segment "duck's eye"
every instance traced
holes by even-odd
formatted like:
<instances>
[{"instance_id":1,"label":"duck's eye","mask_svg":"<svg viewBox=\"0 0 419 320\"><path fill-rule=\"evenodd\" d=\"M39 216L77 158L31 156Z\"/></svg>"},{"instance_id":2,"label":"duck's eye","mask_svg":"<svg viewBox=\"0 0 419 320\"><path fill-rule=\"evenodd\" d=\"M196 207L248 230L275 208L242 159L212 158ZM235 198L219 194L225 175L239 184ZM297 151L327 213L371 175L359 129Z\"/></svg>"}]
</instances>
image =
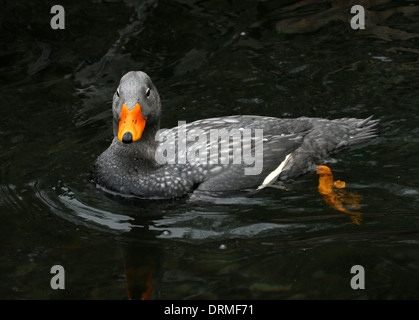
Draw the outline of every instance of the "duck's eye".
<instances>
[{"instance_id":1,"label":"duck's eye","mask_svg":"<svg viewBox=\"0 0 419 320\"><path fill-rule=\"evenodd\" d=\"M151 90L149 87L146 91L146 97L148 98L150 96Z\"/></svg>"},{"instance_id":2,"label":"duck's eye","mask_svg":"<svg viewBox=\"0 0 419 320\"><path fill-rule=\"evenodd\" d=\"M118 97L119 98L120 97L119 90L118 88L116 91L117 98Z\"/></svg>"}]
</instances>

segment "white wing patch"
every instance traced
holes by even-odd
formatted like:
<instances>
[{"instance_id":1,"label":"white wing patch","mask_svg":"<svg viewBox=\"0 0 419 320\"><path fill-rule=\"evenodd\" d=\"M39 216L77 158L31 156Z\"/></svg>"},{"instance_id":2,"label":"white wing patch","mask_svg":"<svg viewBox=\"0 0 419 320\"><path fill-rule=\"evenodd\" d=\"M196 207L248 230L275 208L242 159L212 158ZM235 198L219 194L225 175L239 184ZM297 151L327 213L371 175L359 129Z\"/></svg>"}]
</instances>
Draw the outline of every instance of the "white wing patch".
<instances>
[{"instance_id":1,"label":"white wing patch","mask_svg":"<svg viewBox=\"0 0 419 320\"><path fill-rule=\"evenodd\" d=\"M273 171L266 177L262 183L257 189L258 190L260 190L264 188L270 184L272 182L279 176L283 169L290 159L291 153L287 155L282 163Z\"/></svg>"}]
</instances>

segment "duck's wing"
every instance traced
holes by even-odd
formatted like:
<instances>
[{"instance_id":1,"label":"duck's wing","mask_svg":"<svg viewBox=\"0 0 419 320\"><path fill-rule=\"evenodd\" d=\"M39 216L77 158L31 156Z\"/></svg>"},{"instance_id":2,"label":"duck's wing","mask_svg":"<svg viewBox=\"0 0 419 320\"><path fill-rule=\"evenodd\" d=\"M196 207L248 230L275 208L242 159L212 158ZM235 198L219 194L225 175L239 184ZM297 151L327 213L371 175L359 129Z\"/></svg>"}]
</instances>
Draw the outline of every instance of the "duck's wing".
<instances>
[{"instance_id":1,"label":"duck's wing","mask_svg":"<svg viewBox=\"0 0 419 320\"><path fill-rule=\"evenodd\" d=\"M302 144L303 136L298 134L285 134L282 136L275 136L265 135L262 147L258 147L253 145L250 152L252 156L249 156L240 163L235 163L234 158L230 155L228 164L216 164L209 167L208 173L198 187L198 190L208 191L211 190L223 191L238 190L252 188L263 188L275 182L289 160L291 154Z\"/></svg>"},{"instance_id":2,"label":"duck's wing","mask_svg":"<svg viewBox=\"0 0 419 320\"><path fill-rule=\"evenodd\" d=\"M168 152L176 155L175 163L183 165L183 175L189 180L193 179L198 190L211 190L224 191L237 190L257 187L262 188L275 182L285 165L290 159L290 154L300 147L304 137L312 127L308 121L295 119L281 119L269 117L251 116L232 116L229 117L206 119L182 125L165 132L168 142L172 139L178 143L166 145L166 149L173 148Z\"/></svg>"}]
</instances>

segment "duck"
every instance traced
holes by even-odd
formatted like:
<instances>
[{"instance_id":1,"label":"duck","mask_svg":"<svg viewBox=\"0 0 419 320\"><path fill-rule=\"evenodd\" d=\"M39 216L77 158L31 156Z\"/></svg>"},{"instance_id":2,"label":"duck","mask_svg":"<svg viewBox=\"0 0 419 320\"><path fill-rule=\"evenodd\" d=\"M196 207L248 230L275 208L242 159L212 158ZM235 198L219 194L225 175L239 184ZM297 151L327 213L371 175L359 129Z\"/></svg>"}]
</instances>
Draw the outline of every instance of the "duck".
<instances>
[{"instance_id":1,"label":"duck","mask_svg":"<svg viewBox=\"0 0 419 320\"><path fill-rule=\"evenodd\" d=\"M160 128L162 109L161 99L157 89L148 75L142 71L130 71L122 77L113 97L112 108L114 137L109 147L99 155L94 165L94 180L99 188L114 194L145 199L173 199L201 192L218 193L239 192L247 190L259 191L280 181L290 180L312 171L316 171L319 163L332 153L345 147L367 142L376 137L378 121L371 116L365 119L351 118L328 119L307 117L291 118L283 118L255 115L234 115L197 120L189 123L179 121L178 126L168 129Z\"/></svg>"}]
</instances>

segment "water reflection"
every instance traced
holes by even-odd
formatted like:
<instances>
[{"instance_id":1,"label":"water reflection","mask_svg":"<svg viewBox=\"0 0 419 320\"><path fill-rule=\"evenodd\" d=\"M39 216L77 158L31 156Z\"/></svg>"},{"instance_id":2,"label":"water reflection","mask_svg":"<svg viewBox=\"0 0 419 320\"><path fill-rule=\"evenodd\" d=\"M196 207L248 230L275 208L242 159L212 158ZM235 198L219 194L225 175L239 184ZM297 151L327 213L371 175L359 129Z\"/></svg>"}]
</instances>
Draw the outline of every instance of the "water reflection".
<instances>
[{"instance_id":1,"label":"water reflection","mask_svg":"<svg viewBox=\"0 0 419 320\"><path fill-rule=\"evenodd\" d=\"M381 39L386 41L407 40L414 38L419 37L419 33L412 32L409 30L403 30L386 25L391 17L396 14L405 18L413 16L419 12L419 8L413 4L402 6L390 0L372 0L368 1L346 0L337 0L325 1L320 5L316 5L318 1L310 0L303 0L279 9L275 14L278 17L286 17L277 22L276 29L279 33L289 34L306 33L311 33L329 25L331 22L340 21L347 25L353 16L350 12L353 5L363 5L365 12L365 22L366 28L358 30L356 34L360 36L369 36Z\"/></svg>"}]
</instances>

